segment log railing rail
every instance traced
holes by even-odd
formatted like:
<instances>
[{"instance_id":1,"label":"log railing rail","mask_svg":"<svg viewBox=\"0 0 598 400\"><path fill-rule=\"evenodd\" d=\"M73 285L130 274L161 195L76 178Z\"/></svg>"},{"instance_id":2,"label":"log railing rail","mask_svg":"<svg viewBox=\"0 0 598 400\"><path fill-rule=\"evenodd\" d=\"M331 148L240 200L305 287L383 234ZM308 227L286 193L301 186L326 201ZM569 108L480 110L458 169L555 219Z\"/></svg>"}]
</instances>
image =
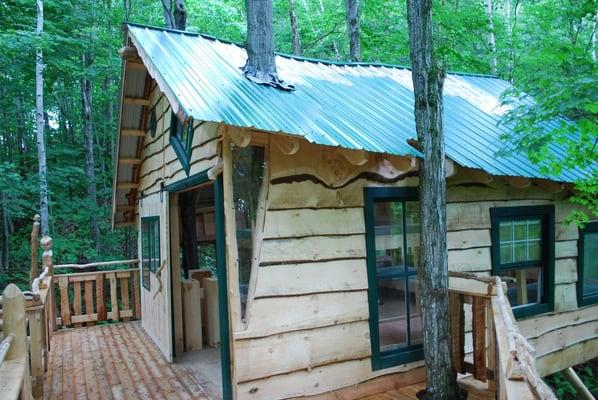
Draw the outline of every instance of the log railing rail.
<instances>
[{"instance_id":1,"label":"log railing rail","mask_svg":"<svg viewBox=\"0 0 598 400\"><path fill-rule=\"evenodd\" d=\"M9 284L3 292L3 332L4 338L0 345L0 398L4 400L15 400L19 398L28 400L32 398L31 377L29 371L29 353L27 347L27 335L25 301L25 297L18 287L13 284Z\"/></svg>"},{"instance_id":2,"label":"log railing rail","mask_svg":"<svg viewBox=\"0 0 598 400\"><path fill-rule=\"evenodd\" d=\"M140 281L138 268L104 270L87 272L91 269L128 265L139 266L139 260L108 261L85 264L53 265L52 238L45 236L39 239L39 218L35 216L31 235L32 253L30 280L31 286L29 291L22 292L14 285L9 285L0 300L0 399L33 398L40 398L43 394L44 375L47 370L52 332L61 327L92 325L100 321L127 321L141 316ZM23 330L13 331L14 300L15 296L23 299ZM38 242L43 249L41 272L38 277ZM85 270L85 272L78 272L55 274L55 270ZM14 348L20 349L16 358Z\"/></svg>"},{"instance_id":3,"label":"log railing rail","mask_svg":"<svg viewBox=\"0 0 598 400\"><path fill-rule=\"evenodd\" d=\"M534 349L520 332L514 318L508 298L504 295L506 287L499 277L478 276L470 274L451 272L449 276L449 287L453 356L453 362L458 373L470 375L471 381L460 379L463 385L472 389L481 387L474 382L486 384L487 390L494 393L496 399L504 400L519 399L556 400L555 395L541 378L535 367ZM465 330L471 325L471 332L466 335L471 335L472 350L471 354L467 354Z\"/></svg>"},{"instance_id":4,"label":"log railing rail","mask_svg":"<svg viewBox=\"0 0 598 400\"><path fill-rule=\"evenodd\" d=\"M84 324L91 326L97 322L106 321L128 321L133 318L139 319L141 315L141 305L139 279L139 270L135 268L127 269L59 274L54 277L57 282L60 295L60 301L58 305L59 311L56 323L62 327L80 327ZM98 266L115 265L111 261L104 263L94 263Z\"/></svg>"}]
</instances>

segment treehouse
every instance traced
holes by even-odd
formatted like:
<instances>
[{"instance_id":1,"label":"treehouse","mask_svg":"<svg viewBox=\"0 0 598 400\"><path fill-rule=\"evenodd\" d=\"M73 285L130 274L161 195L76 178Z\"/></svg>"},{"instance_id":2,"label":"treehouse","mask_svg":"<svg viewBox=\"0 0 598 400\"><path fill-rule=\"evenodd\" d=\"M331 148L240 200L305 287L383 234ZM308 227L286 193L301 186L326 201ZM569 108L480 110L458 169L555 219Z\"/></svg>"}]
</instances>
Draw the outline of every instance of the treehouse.
<instances>
[{"instance_id":1,"label":"treehouse","mask_svg":"<svg viewBox=\"0 0 598 400\"><path fill-rule=\"evenodd\" d=\"M134 226L138 231L139 266L125 272L99 272L91 278L75 274L50 276L48 288L58 281L63 299L55 317L48 307L50 327L140 317L141 322L102 326L70 339L59 332L50 356L87 346L112 349L94 362L114 366L96 370L109 375L101 389L146 399L154 393L174 393L192 380L202 389L178 395L216 399L269 400L296 398L339 399L414 398L414 390L425 387L420 293L416 269L420 259L418 180L421 153L415 140L411 70L393 65L345 64L278 55L278 74L295 89L287 91L246 80L241 71L247 57L243 47L206 36L128 24L124 46L117 164L114 179L113 226ZM495 77L448 73L444 92L451 335L454 364L461 384L473 398L550 399L554 396L539 378L598 357L598 220L580 229L564 220L577 207L568 201L575 181L584 177L584 170L565 170L558 176L546 176L522 154L496 154L504 145L500 137L511 129L498 123L506 111L498 96L511 85ZM52 393L69 370L49 362L54 371L45 383ZM103 296L110 295L112 310L105 310ZM68 292L74 284L75 304L69 304ZM565 152L558 144L550 145L557 154ZM86 316L81 316L81 299L85 299Z\"/></svg>"},{"instance_id":2,"label":"treehouse","mask_svg":"<svg viewBox=\"0 0 598 400\"><path fill-rule=\"evenodd\" d=\"M247 56L243 47L205 36L128 24L123 56L122 103L114 193L114 226L132 225L138 228L141 266L141 311L143 327L167 360L188 365L223 398L271 400L322 394L363 383L365 388L401 386L422 381L422 327L416 269L420 256L418 184L419 150L415 140L411 75L408 69L389 65L343 64L279 55L276 60L280 77L296 89L287 91L251 82L241 74ZM546 176L521 154L497 155L509 127L498 123L505 111L498 98L511 85L497 78L464 74L448 74L444 90L446 146L448 243L454 342L458 371L480 381L497 381L503 354L488 354L498 340L496 292L502 293L514 326L534 345L537 371L541 377L598 356L597 305L591 305L598 297L598 221L581 229L563 222L575 206L566 200L572 194L572 182L584 176L584 170L564 170L560 176ZM565 150L553 143L556 154Z\"/></svg>"}]
</instances>

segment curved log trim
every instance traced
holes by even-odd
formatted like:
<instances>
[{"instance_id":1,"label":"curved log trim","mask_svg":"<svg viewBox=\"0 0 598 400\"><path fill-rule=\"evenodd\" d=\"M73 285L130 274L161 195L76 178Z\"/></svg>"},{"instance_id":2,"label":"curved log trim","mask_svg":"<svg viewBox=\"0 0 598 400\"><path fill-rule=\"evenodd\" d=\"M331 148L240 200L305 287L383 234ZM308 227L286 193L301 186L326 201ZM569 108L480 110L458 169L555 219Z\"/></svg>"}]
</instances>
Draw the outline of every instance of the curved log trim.
<instances>
[{"instance_id":1,"label":"curved log trim","mask_svg":"<svg viewBox=\"0 0 598 400\"><path fill-rule=\"evenodd\" d=\"M393 178L389 178L377 173L367 171L363 171L340 185L331 185L325 182L316 176L308 174L302 174L276 178L271 180L271 184L274 185L288 183L296 183L306 181L310 181L314 183L319 184L328 189L334 190L343 188L360 179L364 179L381 183L394 183L410 177L414 177L418 176L418 171L410 171L400 174Z\"/></svg>"}]
</instances>

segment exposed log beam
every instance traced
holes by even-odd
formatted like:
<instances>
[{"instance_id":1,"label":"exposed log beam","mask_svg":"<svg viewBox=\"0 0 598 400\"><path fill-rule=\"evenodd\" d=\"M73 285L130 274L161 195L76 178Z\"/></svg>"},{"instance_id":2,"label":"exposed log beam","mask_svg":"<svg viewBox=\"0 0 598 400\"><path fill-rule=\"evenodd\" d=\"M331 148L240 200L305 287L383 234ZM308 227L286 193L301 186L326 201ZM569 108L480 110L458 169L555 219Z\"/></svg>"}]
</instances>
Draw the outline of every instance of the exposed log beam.
<instances>
[{"instance_id":1,"label":"exposed log beam","mask_svg":"<svg viewBox=\"0 0 598 400\"><path fill-rule=\"evenodd\" d=\"M139 185L138 183L128 182L118 182L117 185L117 189L136 189L140 186Z\"/></svg>"},{"instance_id":2,"label":"exposed log beam","mask_svg":"<svg viewBox=\"0 0 598 400\"><path fill-rule=\"evenodd\" d=\"M142 160L141 158L119 158L119 162L123 164L134 165L141 164Z\"/></svg>"},{"instance_id":3,"label":"exposed log beam","mask_svg":"<svg viewBox=\"0 0 598 400\"><path fill-rule=\"evenodd\" d=\"M130 136L143 137L145 136L145 132L144 130L136 129L122 129L121 131L121 135L124 136Z\"/></svg>"},{"instance_id":4,"label":"exposed log beam","mask_svg":"<svg viewBox=\"0 0 598 400\"><path fill-rule=\"evenodd\" d=\"M127 61L132 62L140 62L141 60L139 56L136 48L132 46L124 46L120 48L118 52L120 57Z\"/></svg>"},{"instance_id":5,"label":"exposed log beam","mask_svg":"<svg viewBox=\"0 0 598 400\"><path fill-rule=\"evenodd\" d=\"M468 183L472 183L487 184L493 181L493 177L489 174L481 169L477 169L462 167L460 167L457 172L454 176L448 179L447 183L451 185L455 185Z\"/></svg>"},{"instance_id":6,"label":"exposed log beam","mask_svg":"<svg viewBox=\"0 0 598 400\"><path fill-rule=\"evenodd\" d=\"M549 180L543 179L534 179L534 183L539 187L545 191L549 193L554 194L561 192L564 188L564 184L557 182Z\"/></svg>"},{"instance_id":7,"label":"exposed log beam","mask_svg":"<svg viewBox=\"0 0 598 400\"><path fill-rule=\"evenodd\" d=\"M452 176L456 175L457 171L457 166L455 162L447 158L446 160L445 158L445 177L448 178L452 177Z\"/></svg>"},{"instance_id":8,"label":"exposed log beam","mask_svg":"<svg viewBox=\"0 0 598 400\"><path fill-rule=\"evenodd\" d=\"M241 147L247 147L251 141L251 134L246 130L244 129L234 128L229 130L231 140L236 146Z\"/></svg>"},{"instance_id":9,"label":"exposed log beam","mask_svg":"<svg viewBox=\"0 0 598 400\"><path fill-rule=\"evenodd\" d=\"M221 157L218 157L213 167L210 168L207 173L208 178L213 181L217 179L218 176L222 173L223 169L223 161Z\"/></svg>"},{"instance_id":10,"label":"exposed log beam","mask_svg":"<svg viewBox=\"0 0 598 400\"><path fill-rule=\"evenodd\" d=\"M504 179L510 186L517 188L526 188L530 186L532 181L528 178L523 177L519 177L505 176Z\"/></svg>"},{"instance_id":11,"label":"exposed log beam","mask_svg":"<svg viewBox=\"0 0 598 400\"><path fill-rule=\"evenodd\" d=\"M417 159L412 156L398 156L384 155L384 159L391 163L393 167L403 172L410 171L416 169L417 165Z\"/></svg>"},{"instance_id":12,"label":"exposed log beam","mask_svg":"<svg viewBox=\"0 0 598 400\"><path fill-rule=\"evenodd\" d=\"M298 139L286 136L275 136L274 141L275 144L283 154L287 155L291 155L295 154L299 150L300 144Z\"/></svg>"},{"instance_id":13,"label":"exposed log beam","mask_svg":"<svg viewBox=\"0 0 598 400\"><path fill-rule=\"evenodd\" d=\"M340 149L340 148L336 151L343 156L347 161L353 165L360 166L366 164L368 160L368 152L364 150L358 150Z\"/></svg>"},{"instance_id":14,"label":"exposed log beam","mask_svg":"<svg viewBox=\"0 0 598 400\"><path fill-rule=\"evenodd\" d=\"M150 104L150 99L142 98L129 97L125 97L124 100L124 104L142 106L149 106Z\"/></svg>"}]
</instances>

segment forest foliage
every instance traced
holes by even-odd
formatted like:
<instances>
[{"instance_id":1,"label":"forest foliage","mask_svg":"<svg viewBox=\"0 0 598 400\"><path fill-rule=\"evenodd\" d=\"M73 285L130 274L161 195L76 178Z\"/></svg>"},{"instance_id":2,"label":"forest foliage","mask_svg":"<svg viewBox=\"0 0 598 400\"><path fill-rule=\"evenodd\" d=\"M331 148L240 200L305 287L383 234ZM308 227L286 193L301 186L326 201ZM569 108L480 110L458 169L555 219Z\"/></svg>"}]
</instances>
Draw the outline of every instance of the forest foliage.
<instances>
[{"instance_id":1,"label":"forest foliage","mask_svg":"<svg viewBox=\"0 0 598 400\"><path fill-rule=\"evenodd\" d=\"M126 258L135 254L136 233L129 228L111 230L111 202L121 65L117 52L123 41L122 22L127 21L164 27L162 0L44 0L45 27L40 44L35 34L36 7L31 0L0 0L0 156L0 273L0 283L28 274L31 218L39 209L39 191L35 134L35 49L42 45L45 66L44 78L50 226L56 262L79 262ZM597 209L596 155L598 102L598 71L596 57L597 0L445 0L435 2L436 46L447 70L497 75L514 83L519 91L505 94L505 101L518 100L510 118L517 124L516 135L508 138L513 147L527 150L531 159L553 172L565 167L578 166L591 170L588 181L578 183L582 191L581 201ZM308 57L347 61L352 60L347 32L344 2L337 0L274 0L274 36L277 52L299 54ZM409 46L405 0L368 0L361 2L360 19L361 57L362 61L409 65ZM242 43L246 32L244 0L186 0L187 29ZM91 201L87 193L88 178L85 167L82 88L85 78L91 82L91 113L97 201ZM565 162L556 160L546 146L551 141L563 142L569 150ZM550 131L536 128L554 117L566 117L569 121ZM101 243L94 243L89 221L95 216L99 222ZM530 94L537 103L519 101ZM491 32L494 44L489 43Z\"/></svg>"}]
</instances>

